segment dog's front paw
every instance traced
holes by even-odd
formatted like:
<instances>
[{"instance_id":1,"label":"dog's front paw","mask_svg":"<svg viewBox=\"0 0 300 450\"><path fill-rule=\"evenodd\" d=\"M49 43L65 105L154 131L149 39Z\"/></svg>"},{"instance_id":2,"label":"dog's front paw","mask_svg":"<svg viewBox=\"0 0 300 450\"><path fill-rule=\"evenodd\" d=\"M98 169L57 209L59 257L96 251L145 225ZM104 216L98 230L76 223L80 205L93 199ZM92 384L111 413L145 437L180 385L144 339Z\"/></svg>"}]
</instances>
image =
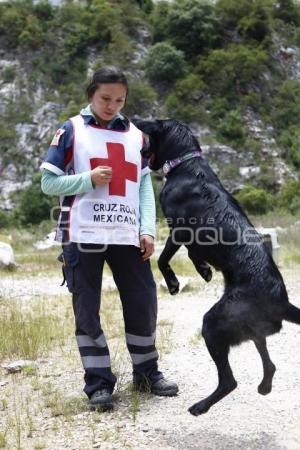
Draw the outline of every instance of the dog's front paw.
<instances>
[{"instance_id":1,"label":"dog's front paw","mask_svg":"<svg viewBox=\"0 0 300 450\"><path fill-rule=\"evenodd\" d=\"M211 268L209 267L203 271L202 274L203 279L207 282L210 282L212 278L213 274Z\"/></svg>"},{"instance_id":2,"label":"dog's front paw","mask_svg":"<svg viewBox=\"0 0 300 450\"><path fill-rule=\"evenodd\" d=\"M168 268L167 270L163 272L163 274L166 284L171 295L175 295L179 292L180 284L175 274L171 268Z\"/></svg>"},{"instance_id":3,"label":"dog's front paw","mask_svg":"<svg viewBox=\"0 0 300 450\"><path fill-rule=\"evenodd\" d=\"M193 415L196 416L206 413L209 409L209 407L207 403L204 400L197 403L196 403L187 410Z\"/></svg>"}]
</instances>

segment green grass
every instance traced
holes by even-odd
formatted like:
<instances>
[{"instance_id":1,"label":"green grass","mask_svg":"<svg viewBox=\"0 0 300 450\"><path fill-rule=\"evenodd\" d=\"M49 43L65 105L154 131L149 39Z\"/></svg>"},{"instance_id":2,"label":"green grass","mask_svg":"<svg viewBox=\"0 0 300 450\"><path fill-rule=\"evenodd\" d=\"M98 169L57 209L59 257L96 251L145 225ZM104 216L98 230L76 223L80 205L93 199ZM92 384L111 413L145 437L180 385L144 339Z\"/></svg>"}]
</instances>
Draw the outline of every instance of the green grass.
<instances>
[{"instance_id":1,"label":"green grass","mask_svg":"<svg viewBox=\"0 0 300 450\"><path fill-rule=\"evenodd\" d=\"M20 374L10 375L12 382L2 388L3 398L0 402L0 417L2 428L0 434L0 448L31 448L38 449L47 448L47 434L52 437L64 429L64 436L69 439L76 435L76 415L88 411L88 402L84 396L69 396L59 390L56 376L67 367L69 371L76 370L76 374L70 376L70 385L82 383L80 370L81 364L74 336L74 321L70 294L58 296L27 297L4 299L0 294L0 362L19 358L30 359L45 357L52 362L49 366L40 365L37 371L30 366ZM109 345L113 370L119 379L115 396L128 405L128 412L134 424L137 420L139 412L148 398L130 390L131 370L130 358L126 347L122 309L117 289L106 289L102 292L101 311L101 322ZM17 277L34 277L41 274L46 276L60 275L60 264L55 261L57 249L51 249L44 252L30 253L30 238L23 244L18 244L17 259L22 262L16 272L5 274L13 279ZM131 448L118 426L108 429L100 423L104 416L89 412L84 418L88 432L86 448L91 448L97 442L120 448ZM289 228L288 232L279 232L278 236L280 247L280 264L300 264L300 232L295 228ZM173 322L169 317L157 323L157 346L161 359L174 349ZM199 286L206 286L199 276L184 251L174 257L170 264L179 276L194 276L199 279ZM200 329L186 340L189 345L195 347L203 344ZM218 290L222 283L222 274L214 272L214 277L211 282ZM46 434L40 430L41 418L46 417L49 423ZM158 282L162 278L154 258L152 262L155 277ZM172 298L168 293L159 293L159 300L163 302ZM274 226L270 221L263 226ZM111 275L110 271L106 268L105 273Z\"/></svg>"},{"instance_id":2,"label":"green grass","mask_svg":"<svg viewBox=\"0 0 300 450\"><path fill-rule=\"evenodd\" d=\"M202 334L201 329L198 329L195 333L194 335L189 338L189 343L190 343L192 347L197 347L203 338Z\"/></svg>"},{"instance_id":3,"label":"green grass","mask_svg":"<svg viewBox=\"0 0 300 450\"><path fill-rule=\"evenodd\" d=\"M65 325L64 318L58 315L55 309L49 308L49 304L46 297L32 300L30 305L20 301L1 299L0 306L0 359L11 358L35 359L48 352L53 345L62 344L65 336Z\"/></svg>"},{"instance_id":4,"label":"green grass","mask_svg":"<svg viewBox=\"0 0 300 450\"><path fill-rule=\"evenodd\" d=\"M0 432L0 448L6 448L6 433L8 432Z\"/></svg>"},{"instance_id":5,"label":"green grass","mask_svg":"<svg viewBox=\"0 0 300 450\"><path fill-rule=\"evenodd\" d=\"M62 416L66 419L70 419L73 416L85 412L87 409L87 399L83 398L66 398L63 393L58 391L53 391L50 395L46 395L44 401L44 405L46 408L50 408L51 413L52 417Z\"/></svg>"},{"instance_id":6,"label":"green grass","mask_svg":"<svg viewBox=\"0 0 300 450\"><path fill-rule=\"evenodd\" d=\"M160 320L157 324L157 334L156 345L160 358L161 359L162 359L164 355L169 353L172 351L173 345L172 334L174 323L173 321L167 320Z\"/></svg>"},{"instance_id":7,"label":"green grass","mask_svg":"<svg viewBox=\"0 0 300 450\"><path fill-rule=\"evenodd\" d=\"M278 241L280 246L279 251L279 265L284 267L289 266L287 267L294 266L300 264L300 226L293 226L293 225L283 230L278 232Z\"/></svg>"},{"instance_id":8,"label":"green grass","mask_svg":"<svg viewBox=\"0 0 300 450\"><path fill-rule=\"evenodd\" d=\"M287 211L279 210L275 210L263 215L250 216L251 222L257 227L277 228L276 227L286 228L293 225L295 222L300 221L300 213L293 215Z\"/></svg>"},{"instance_id":9,"label":"green grass","mask_svg":"<svg viewBox=\"0 0 300 450\"><path fill-rule=\"evenodd\" d=\"M170 261L170 265L175 273L179 276L196 276L194 277L200 276L196 270L192 262L188 257L186 248L179 252L181 253L176 254ZM162 275L157 265L157 261L156 257L152 257L151 261L151 265L155 280L158 282L162 279Z\"/></svg>"},{"instance_id":10,"label":"green grass","mask_svg":"<svg viewBox=\"0 0 300 450\"><path fill-rule=\"evenodd\" d=\"M41 276L60 276L61 265L56 259L61 250L59 246L44 250L37 250L32 246L37 240L42 239L51 228L52 224L46 226L44 225L40 227L32 227L32 229L4 231L0 234L0 240L10 243L14 249L16 260L18 266L14 271L6 269L0 269L0 275L7 276L12 274L16 277L30 276L34 276L38 274ZM289 227L297 221L300 221L300 215L294 216L286 212L280 211L273 211L265 215L250 217L256 227L278 227L285 228ZM296 231L290 236L279 232L280 253L284 255L284 261L295 263L299 263L300 243ZM175 255L171 262L174 272L182 276L199 276L188 257L186 250L181 250L181 253ZM163 245L169 233L168 226L163 218L158 226L156 246ZM156 258L152 258L151 263L155 278L159 281L162 277L160 272L157 267ZM110 272L105 266L105 274ZM294 240L291 246L289 240Z\"/></svg>"},{"instance_id":11,"label":"green grass","mask_svg":"<svg viewBox=\"0 0 300 450\"><path fill-rule=\"evenodd\" d=\"M277 234L278 242L280 247L279 252L279 266L292 265L296 265L300 264L300 225L296 226L295 223L300 221L300 214L296 215L293 215L285 211L277 210L261 216L251 216L250 218L255 227L273 228L277 228ZM170 264L176 275L200 277L189 258L186 250L181 250L180 254L178 253L171 259ZM163 245L168 235L168 231L163 222L161 223L158 231L159 245L162 246L161 250L163 249ZM161 280L162 276L157 266L157 261L152 258L151 262L154 275L157 280Z\"/></svg>"}]
</instances>

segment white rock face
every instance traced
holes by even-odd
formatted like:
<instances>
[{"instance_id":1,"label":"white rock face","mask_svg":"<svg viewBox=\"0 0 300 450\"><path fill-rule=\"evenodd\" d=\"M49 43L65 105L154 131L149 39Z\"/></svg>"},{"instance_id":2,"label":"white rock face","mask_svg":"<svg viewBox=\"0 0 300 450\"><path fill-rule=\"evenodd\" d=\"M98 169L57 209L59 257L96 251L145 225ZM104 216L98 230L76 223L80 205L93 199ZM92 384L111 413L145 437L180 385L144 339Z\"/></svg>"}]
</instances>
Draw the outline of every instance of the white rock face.
<instances>
[{"instance_id":1,"label":"white rock face","mask_svg":"<svg viewBox=\"0 0 300 450\"><path fill-rule=\"evenodd\" d=\"M8 244L1 242L0 243L0 267L3 267L16 266L15 258L14 255L12 247Z\"/></svg>"},{"instance_id":2,"label":"white rock face","mask_svg":"<svg viewBox=\"0 0 300 450\"><path fill-rule=\"evenodd\" d=\"M22 182L15 182L12 178L15 173L14 166L10 165L4 173L8 173L7 178L0 181L0 208L8 211L13 209L13 203L10 198L10 194L18 190L22 190L30 185L30 181Z\"/></svg>"},{"instance_id":3,"label":"white rock face","mask_svg":"<svg viewBox=\"0 0 300 450\"><path fill-rule=\"evenodd\" d=\"M261 171L260 167L256 166L249 166L247 167L240 167L239 170L240 175L248 179L249 178L252 176L259 174Z\"/></svg>"}]
</instances>

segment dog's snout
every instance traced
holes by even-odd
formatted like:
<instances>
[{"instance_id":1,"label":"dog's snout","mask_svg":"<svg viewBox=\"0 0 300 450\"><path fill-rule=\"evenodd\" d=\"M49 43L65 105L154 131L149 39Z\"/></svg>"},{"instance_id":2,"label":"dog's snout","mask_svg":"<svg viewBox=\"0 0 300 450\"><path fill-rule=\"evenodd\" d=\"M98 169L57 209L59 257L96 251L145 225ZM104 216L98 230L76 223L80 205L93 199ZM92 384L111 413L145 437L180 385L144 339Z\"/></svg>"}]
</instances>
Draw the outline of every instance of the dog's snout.
<instances>
[{"instance_id":1,"label":"dog's snout","mask_svg":"<svg viewBox=\"0 0 300 450\"><path fill-rule=\"evenodd\" d=\"M149 142L145 142L144 145L141 150L141 155L144 157L149 158L151 154L150 148L150 144Z\"/></svg>"}]
</instances>

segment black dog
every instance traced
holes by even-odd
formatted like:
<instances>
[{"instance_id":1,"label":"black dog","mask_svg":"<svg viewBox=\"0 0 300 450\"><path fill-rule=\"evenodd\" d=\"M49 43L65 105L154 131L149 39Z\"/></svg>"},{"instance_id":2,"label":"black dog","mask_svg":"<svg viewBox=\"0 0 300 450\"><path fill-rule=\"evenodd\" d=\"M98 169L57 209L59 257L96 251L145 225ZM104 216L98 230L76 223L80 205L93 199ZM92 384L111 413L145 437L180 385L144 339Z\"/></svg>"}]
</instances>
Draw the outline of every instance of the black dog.
<instances>
[{"instance_id":1,"label":"black dog","mask_svg":"<svg viewBox=\"0 0 300 450\"><path fill-rule=\"evenodd\" d=\"M237 384L228 361L228 354L231 346L237 345L244 341L253 340L262 360L263 366L263 378L258 388L259 394L266 395L271 391L275 366L270 359L266 345L266 337L279 331L284 320L300 324L300 309L290 304L282 277L267 248L243 211L235 199L224 189L216 175L202 156L199 144L187 126L175 120L162 120L150 121L136 120L136 125L145 133L149 135L149 143L144 147L142 154L149 158L151 169L157 170L163 167L166 177L166 182L159 197L163 211L170 227L170 234L159 260L159 267L165 279L171 294L177 293L179 286L177 278L169 265L169 261L183 243L187 248L189 256L198 272L208 281L212 278L209 265L223 272L225 288L221 299L204 315L202 333L209 352L217 367L219 383L217 389L208 397L192 406L189 410L192 414L197 415L207 412L209 408L236 388Z\"/></svg>"}]
</instances>

